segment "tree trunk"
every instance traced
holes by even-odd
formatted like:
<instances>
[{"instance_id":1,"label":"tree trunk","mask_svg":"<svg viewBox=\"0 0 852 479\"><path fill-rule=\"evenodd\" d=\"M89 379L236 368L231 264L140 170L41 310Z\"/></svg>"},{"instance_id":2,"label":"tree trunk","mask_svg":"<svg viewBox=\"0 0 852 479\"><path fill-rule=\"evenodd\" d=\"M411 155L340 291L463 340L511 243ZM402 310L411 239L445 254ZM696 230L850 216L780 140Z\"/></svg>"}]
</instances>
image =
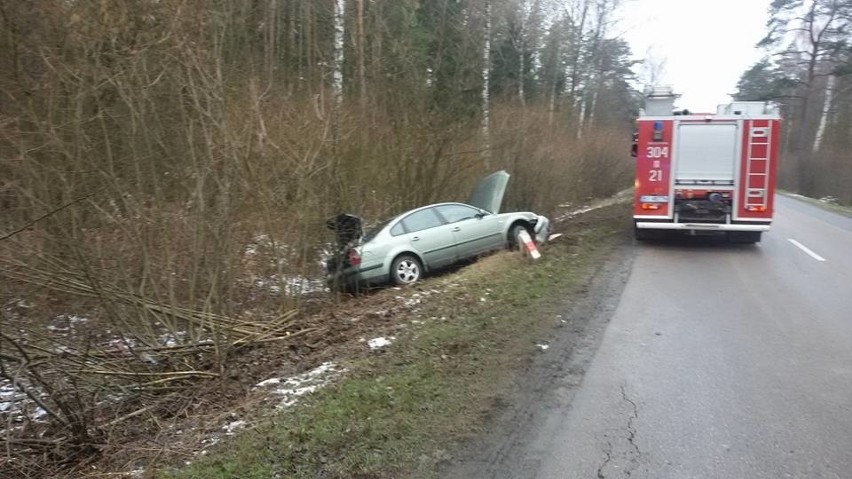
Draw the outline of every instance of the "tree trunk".
<instances>
[{"instance_id":1,"label":"tree trunk","mask_svg":"<svg viewBox=\"0 0 852 479\"><path fill-rule=\"evenodd\" d=\"M358 57L357 61L360 92L360 104L362 117L366 116L367 108L367 94L366 71L365 46L366 40L364 25L364 0L356 0L357 12L357 27L358 49Z\"/></svg>"},{"instance_id":2,"label":"tree trunk","mask_svg":"<svg viewBox=\"0 0 852 479\"><path fill-rule=\"evenodd\" d=\"M345 23L345 0L335 0L334 25L334 62L332 78L333 84L333 92L335 108L339 108L343 100L343 82Z\"/></svg>"},{"instance_id":3,"label":"tree trunk","mask_svg":"<svg viewBox=\"0 0 852 479\"><path fill-rule=\"evenodd\" d=\"M519 37L516 43L516 48L519 56L518 71L518 83L517 87L518 91L518 98L521 105L523 108L525 105L524 79L525 65L525 59L524 55L525 51L527 22L528 18L527 9L527 0L521 0L520 23Z\"/></svg>"},{"instance_id":4,"label":"tree trunk","mask_svg":"<svg viewBox=\"0 0 852 479\"><path fill-rule=\"evenodd\" d=\"M490 142L490 83L491 31L492 27L491 18L491 0L485 0L485 26L483 48L482 90L481 94L482 98L482 131L484 143L484 151L483 156L485 169L490 171L490 151L491 147Z\"/></svg>"},{"instance_id":5,"label":"tree trunk","mask_svg":"<svg viewBox=\"0 0 852 479\"><path fill-rule=\"evenodd\" d=\"M832 105L833 95L836 79L835 75L830 75L827 80L824 103L814 141L812 152L817 155L821 147Z\"/></svg>"}]
</instances>

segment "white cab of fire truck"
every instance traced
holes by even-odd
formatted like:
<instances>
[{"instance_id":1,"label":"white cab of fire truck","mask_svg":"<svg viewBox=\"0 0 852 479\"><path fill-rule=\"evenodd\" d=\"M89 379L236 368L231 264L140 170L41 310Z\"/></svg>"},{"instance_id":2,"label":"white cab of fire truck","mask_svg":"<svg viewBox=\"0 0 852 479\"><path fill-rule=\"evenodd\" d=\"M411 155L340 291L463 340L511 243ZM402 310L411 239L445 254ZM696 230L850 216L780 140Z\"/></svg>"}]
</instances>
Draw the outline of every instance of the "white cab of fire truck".
<instances>
[{"instance_id":1,"label":"white cab of fire truck","mask_svg":"<svg viewBox=\"0 0 852 479\"><path fill-rule=\"evenodd\" d=\"M724 234L731 242L758 243L762 233L768 231L772 222L778 153L779 114L776 105L766 102L739 101L719 106L715 112L674 111L675 95L671 87L652 87L647 90L644 110L638 118L632 151L636 164L633 218L636 238L641 240L661 237L667 231L678 231L688 234Z\"/></svg>"}]
</instances>

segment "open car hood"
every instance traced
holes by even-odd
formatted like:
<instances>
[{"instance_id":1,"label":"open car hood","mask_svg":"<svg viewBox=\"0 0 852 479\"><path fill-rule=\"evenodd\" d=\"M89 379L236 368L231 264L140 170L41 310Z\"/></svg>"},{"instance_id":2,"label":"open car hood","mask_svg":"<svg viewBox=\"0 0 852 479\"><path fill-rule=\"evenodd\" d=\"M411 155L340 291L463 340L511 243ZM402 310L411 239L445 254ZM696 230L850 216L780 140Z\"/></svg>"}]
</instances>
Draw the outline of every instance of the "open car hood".
<instances>
[{"instance_id":1,"label":"open car hood","mask_svg":"<svg viewBox=\"0 0 852 479\"><path fill-rule=\"evenodd\" d=\"M326 225L328 229L335 231L339 245L342 248L363 235L362 219L357 216L348 214L340 214L327 220Z\"/></svg>"},{"instance_id":2,"label":"open car hood","mask_svg":"<svg viewBox=\"0 0 852 479\"><path fill-rule=\"evenodd\" d=\"M495 214L499 213L510 175L506 171L502 170L485 177L478 182L471 195L468 204Z\"/></svg>"}]
</instances>

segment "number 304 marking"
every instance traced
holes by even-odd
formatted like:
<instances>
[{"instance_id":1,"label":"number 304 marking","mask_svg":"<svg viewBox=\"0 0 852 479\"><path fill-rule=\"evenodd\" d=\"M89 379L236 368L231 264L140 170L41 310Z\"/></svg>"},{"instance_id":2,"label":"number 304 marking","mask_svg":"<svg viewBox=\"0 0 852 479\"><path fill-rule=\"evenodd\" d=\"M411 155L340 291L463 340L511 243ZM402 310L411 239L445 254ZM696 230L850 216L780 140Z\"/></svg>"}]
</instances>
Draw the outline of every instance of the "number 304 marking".
<instances>
[{"instance_id":1,"label":"number 304 marking","mask_svg":"<svg viewBox=\"0 0 852 479\"><path fill-rule=\"evenodd\" d=\"M653 169L649 170L649 181L654 182L661 182L663 174L662 170L656 169Z\"/></svg>"},{"instance_id":2,"label":"number 304 marking","mask_svg":"<svg viewBox=\"0 0 852 479\"><path fill-rule=\"evenodd\" d=\"M668 158L669 154L669 147L653 146L647 146L646 149L646 156L649 158Z\"/></svg>"}]
</instances>

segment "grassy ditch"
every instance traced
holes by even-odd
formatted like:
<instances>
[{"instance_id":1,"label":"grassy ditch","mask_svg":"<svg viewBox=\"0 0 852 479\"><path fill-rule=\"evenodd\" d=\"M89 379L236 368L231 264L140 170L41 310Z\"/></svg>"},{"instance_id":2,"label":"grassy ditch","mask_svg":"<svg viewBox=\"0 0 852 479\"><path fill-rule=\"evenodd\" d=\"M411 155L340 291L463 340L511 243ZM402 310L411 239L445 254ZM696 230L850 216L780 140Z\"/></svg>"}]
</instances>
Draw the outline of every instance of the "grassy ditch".
<instances>
[{"instance_id":1,"label":"grassy ditch","mask_svg":"<svg viewBox=\"0 0 852 479\"><path fill-rule=\"evenodd\" d=\"M812 205L817 206L825 210L829 211L849 217L852 217L852 206L847 206L834 202L808 197L790 192L786 191L781 191L780 193L792 198L797 199Z\"/></svg>"},{"instance_id":2,"label":"grassy ditch","mask_svg":"<svg viewBox=\"0 0 852 479\"><path fill-rule=\"evenodd\" d=\"M410 295L419 290L441 290L406 318L397 318L399 323L408 324L385 351L345 362L348 373L334 385L317 392L302 403L262 425L242 433L184 469L168 473L173 478L364 477L434 477L437 465L452 457L456 446L481 429L494 409L494 398L510 384L516 371L539 352L536 344L546 339L571 297L582 294L583 286L607 253L623 244L628 214L625 205L616 205L591 212L569 226L563 236L543 248L543 257L535 262L516 253L502 253L486 258L459 272L430 280L403 292Z\"/></svg>"}]
</instances>

